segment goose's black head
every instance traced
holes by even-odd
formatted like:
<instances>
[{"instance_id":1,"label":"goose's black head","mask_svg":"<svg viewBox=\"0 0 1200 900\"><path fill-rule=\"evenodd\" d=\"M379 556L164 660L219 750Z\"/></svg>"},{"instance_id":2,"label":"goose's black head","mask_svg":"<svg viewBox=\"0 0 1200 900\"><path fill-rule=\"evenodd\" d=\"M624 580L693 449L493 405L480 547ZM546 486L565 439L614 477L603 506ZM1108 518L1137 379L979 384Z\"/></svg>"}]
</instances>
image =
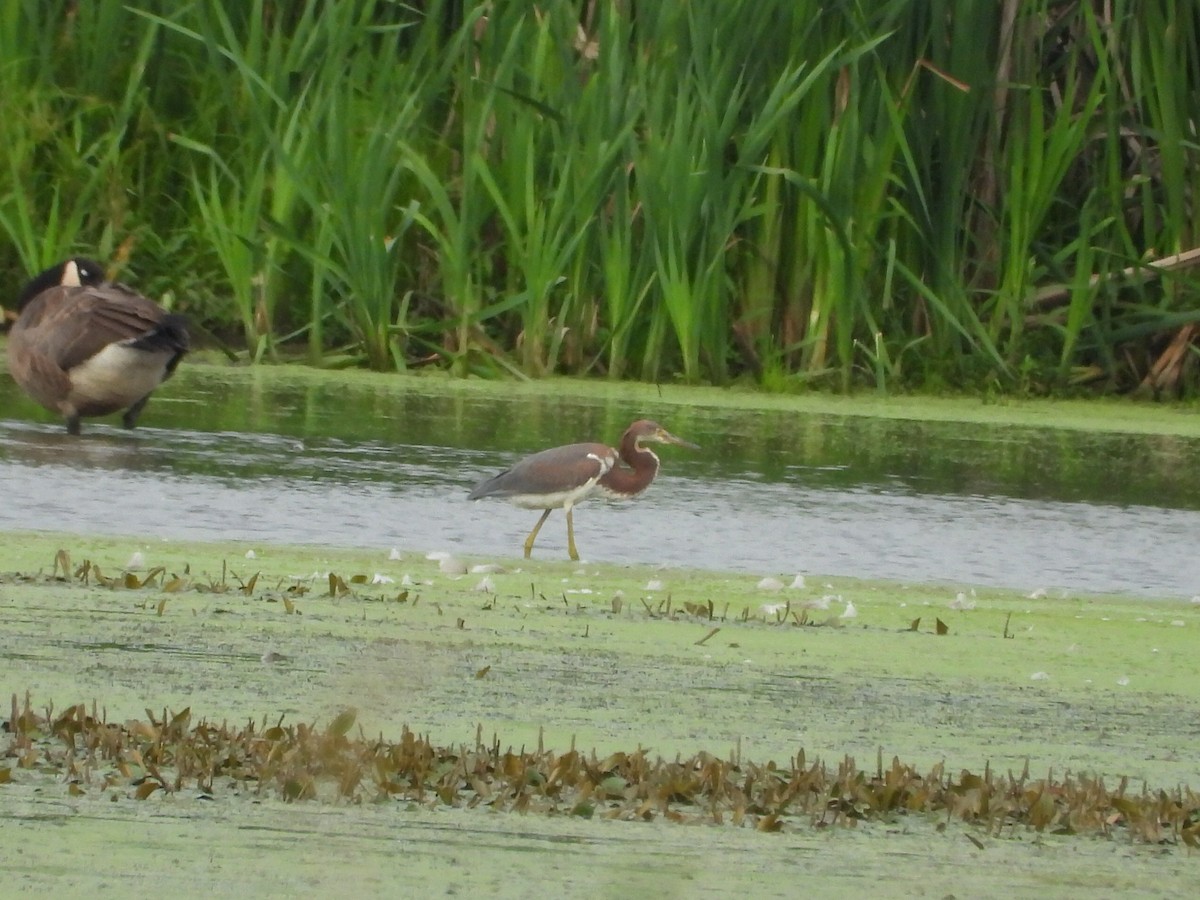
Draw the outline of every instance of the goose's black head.
<instances>
[{"instance_id":1,"label":"goose's black head","mask_svg":"<svg viewBox=\"0 0 1200 900\"><path fill-rule=\"evenodd\" d=\"M94 260L84 257L72 257L40 273L27 283L18 298L18 310L22 308L34 298L43 292L57 286L74 287L96 285L105 282L104 266Z\"/></svg>"}]
</instances>

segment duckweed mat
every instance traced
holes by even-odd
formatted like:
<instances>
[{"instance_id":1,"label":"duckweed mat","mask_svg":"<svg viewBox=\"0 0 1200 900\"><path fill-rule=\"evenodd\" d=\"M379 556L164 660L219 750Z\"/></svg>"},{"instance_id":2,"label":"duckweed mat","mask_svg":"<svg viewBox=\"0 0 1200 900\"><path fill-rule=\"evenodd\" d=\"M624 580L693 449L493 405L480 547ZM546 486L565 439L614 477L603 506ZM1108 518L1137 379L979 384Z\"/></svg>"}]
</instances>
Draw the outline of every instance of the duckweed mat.
<instances>
[{"instance_id":1,"label":"duckweed mat","mask_svg":"<svg viewBox=\"0 0 1200 900\"><path fill-rule=\"evenodd\" d=\"M1200 690L1188 667L1199 605L1098 597L1028 597L955 585L909 586L805 577L758 578L672 570L430 557L401 548L389 555L308 548L225 546L9 534L0 579L0 682L12 697L0 741L0 826L25 849L13 876L24 887L84 892L104 885L166 890L178 874L144 865L165 852L207 884L267 895L347 886L386 894L400 877L426 889L514 896L556 889L562 896L718 896L753 888L757 896L791 896L800 884L829 896L860 893L867 877L884 896L1005 890L1072 893L1086 886L1164 897L1194 880L1200 815L1196 793ZM331 847L341 855L320 867L313 858Z\"/></svg>"}]
</instances>

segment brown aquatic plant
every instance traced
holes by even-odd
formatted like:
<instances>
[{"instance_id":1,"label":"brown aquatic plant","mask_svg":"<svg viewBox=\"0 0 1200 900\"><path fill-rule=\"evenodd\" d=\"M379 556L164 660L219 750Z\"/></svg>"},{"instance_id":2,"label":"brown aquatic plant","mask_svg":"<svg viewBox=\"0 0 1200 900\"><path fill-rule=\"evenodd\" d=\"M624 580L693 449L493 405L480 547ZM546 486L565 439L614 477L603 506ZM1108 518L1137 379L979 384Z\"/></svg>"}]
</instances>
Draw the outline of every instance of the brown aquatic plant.
<instances>
[{"instance_id":1,"label":"brown aquatic plant","mask_svg":"<svg viewBox=\"0 0 1200 900\"><path fill-rule=\"evenodd\" d=\"M325 726L265 719L234 725L197 719L190 708L177 712L146 710L146 718L112 723L97 704L38 709L14 694L3 732L0 790L23 777L58 776L71 794L97 793L145 801L160 793L195 791L208 798L249 794L299 802L405 802L428 806L487 807L499 811L742 826L767 831L812 827L853 826L862 821L891 821L906 815L942 816L977 826L992 838L1013 830L1126 837L1141 843L1200 846L1200 795L1185 787L1132 790L1125 779L1112 791L1102 779L1078 775L1032 777L1027 766L1020 774L949 772L943 762L924 773L894 757L887 765L880 749L873 772L860 768L849 755L835 765L808 759L802 750L784 764L743 760L737 747L725 758L704 751L666 761L643 748L600 755L571 747L563 753L545 748L541 737L535 750L504 748L497 736L486 742L479 727L474 745L442 746L404 726L397 741L356 731L356 711L347 708Z\"/></svg>"}]
</instances>

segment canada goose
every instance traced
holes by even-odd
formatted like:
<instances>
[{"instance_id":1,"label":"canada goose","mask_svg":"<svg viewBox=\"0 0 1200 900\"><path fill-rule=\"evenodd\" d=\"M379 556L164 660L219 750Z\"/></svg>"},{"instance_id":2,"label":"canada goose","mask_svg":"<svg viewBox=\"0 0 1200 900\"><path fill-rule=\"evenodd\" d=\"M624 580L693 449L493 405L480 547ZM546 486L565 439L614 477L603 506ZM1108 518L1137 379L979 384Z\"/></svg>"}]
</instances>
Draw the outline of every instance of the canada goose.
<instances>
[{"instance_id":1,"label":"canada goose","mask_svg":"<svg viewBox=\"0 0 1200 900\"><path fill-rule=\"evenodd\" d=\"M123 426L133 428L152 391L172 373L189 346L186 317L167 313L159 305L121 284L105 281L101 264L76 256L39 274L26 285L18 299L18 317L9 334L8 367L17 384L35 401L65 417L68 433L79 434L81 417L103 416L124 408Z\"/></svg>"}]
</instances>

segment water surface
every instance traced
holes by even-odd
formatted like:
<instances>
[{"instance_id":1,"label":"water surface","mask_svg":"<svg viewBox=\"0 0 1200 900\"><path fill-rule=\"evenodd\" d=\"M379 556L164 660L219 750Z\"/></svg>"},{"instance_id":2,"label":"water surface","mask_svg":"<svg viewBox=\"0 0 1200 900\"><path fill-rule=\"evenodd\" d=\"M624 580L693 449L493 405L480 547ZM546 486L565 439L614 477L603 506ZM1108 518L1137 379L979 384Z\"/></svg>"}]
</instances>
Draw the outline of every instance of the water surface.
<instances>
[{"instance_id":1,"label":"water surface","mask_svg":"<svg viewBox=\"0 0 1200 900\"><path fill-rule=\"evenodd\" d=\"M926 582L1189 597L1200 592L1194 535L1200 530L1200 486L1195 439L820 415L550 397L482 398L452 387L407 386L415 379L315 380L269 369L245 373L194 366L153 399L137 432L88 421L83 439L73 439L0 377L0 529L62 530L169 538L452 551L473 556L517 557L537 514L496 501L468 502L464 496L474 484L535 449L588 438L614 442L631 419L650 415L704 449L662 448L663 472L645 497L633 503L588 502L575 513L577 543L586 561L658 563L761 574L822 573ZM534 553L539 558L565 558L565 523L558 512L545 524Z\"/></svg>"}]
</instances>

